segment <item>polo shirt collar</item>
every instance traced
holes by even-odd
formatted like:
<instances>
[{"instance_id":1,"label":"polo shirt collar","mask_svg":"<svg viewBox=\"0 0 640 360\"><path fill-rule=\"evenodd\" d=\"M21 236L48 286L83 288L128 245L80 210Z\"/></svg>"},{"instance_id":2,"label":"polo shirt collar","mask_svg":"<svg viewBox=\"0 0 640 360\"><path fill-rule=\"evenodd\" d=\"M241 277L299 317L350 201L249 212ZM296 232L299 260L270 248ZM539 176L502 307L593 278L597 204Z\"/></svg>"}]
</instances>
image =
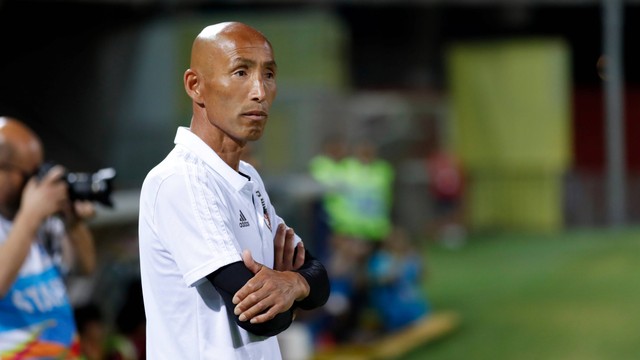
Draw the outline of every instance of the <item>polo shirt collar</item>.
<instances>
[{"instance_id":1,"label":"polo shirt collar","mask_svg":"<svg viewBox=\"0 0 640 360\"><path fill-rule=\"evenodd\" d=\"M219 157L218 154L196 135L187 127L179 127L177 131L174 143L177 145L181 145L186 147L202 160L224 179L229 182L236 191L239 191L249 184L249 180L247 177L243 176L232 168Z\"/></svg>"}]
</instances>

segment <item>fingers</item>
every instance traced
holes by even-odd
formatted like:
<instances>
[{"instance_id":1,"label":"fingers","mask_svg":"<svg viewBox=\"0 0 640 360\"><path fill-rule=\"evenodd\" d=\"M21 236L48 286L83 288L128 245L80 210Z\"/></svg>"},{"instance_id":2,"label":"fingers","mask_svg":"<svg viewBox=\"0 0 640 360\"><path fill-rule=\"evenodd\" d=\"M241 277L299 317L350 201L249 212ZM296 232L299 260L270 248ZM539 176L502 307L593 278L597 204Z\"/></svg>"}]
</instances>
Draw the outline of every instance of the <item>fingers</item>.
<instances>
[{"instance_id":1,"label":"fingers","mask_svg":"<svg viewBox=\"0 0 640 360\"><path fill-rule=\"evenodd\" d=\"M294 250L295 250L294 246L295 234L293 228L287 228L285 232L285 241L283 255L283 264L285 268L284 270L288 271L293 269L294 258Z\"/></svg>"},{"instance_id":2,"label":"fingers","mask_svg":"<svg viewBox=\"0 0 640 360\"><path fill-rule=\"evenodd\" d=\"M304 264L305 258L305 250L303 242L299 242L296 246L297 250L296 257L294 261L293 268L293 270L297 270Z\"/></svg>"},{"instance_id":3,"label":"fingers","mask_svg":"<svg viewBox=\"0 0 640 360\"><path fill-rule=\"evenodd\" d=\"M257 320L254 318L261 315L268 320L274 317L278 313L273 313L272 317L267 317L274 308L268 299L269 294L266 292L255 292L245 299L242 303L237 305L234 309L234 314L237 315L240 321L245 321L249 320L254 324ZM252 305L247 305L248 303Z\"/></svg>"},{"instance_id":4,"label":"fingers","mask_svg":"<svg viewBox=\"0 0 640 360\"><path fill-rule=\"evenodd\" d=\"M240 321L245 321L265 309L267 304L259 304L263 299L269 295L268 291L263 291L264 281L265 276L254 276L239 290L234 295L232 302L237 305L234 309L234 314L239 315ZM262 270L262 265L254 261L251 256L249 251L245 250L243 253L243 259L246 267L253 266L252 272L258 267L261 268L254 273L256 274ZM266 267L264 271L270 271ZM245 313L248 309L250 313Z\"/></svg>"},{"instance_id":5,"label":"fingers","mask_svg":"<svg viewBox=\"0 0 640 360\"><path fill-rule=\"evenodd\" d=\"M64 168L60 166L55 166L40 179L33 177L29 179L22 193L21 205L21 209L31 214L31 216L44 217L49 216L64 209L69 205L68 190L66 182L60 180L64 173Z\"/></svg>"},{"instance_id":6,"label":"fingers","mask_svg":"<svg viewBox=\"0 0 640 360\"><path fill-rule=\"evenodd\" d=\"M242 254L242 258L244 263L247 268L255 274L256 274L262 269L263 265L255 261L252 256L250 251L251 250L245 249Z\"/></svg>"},{"instance_id":7,"label":"fingers","mask_svg":"<svg viewBox=\"0 0 640 360\"><path fill-rule=\"evenodd\" d=\"M279 224L277 228L276 233L274 239L274 269L281 271L285 271L284 258L285 238L285 234L286 226L283 224Z\"/></svg>"},{"instance_id":8,"label":"fingers","mask_svg":"<svg viewBox=\"0 0 640 360\"><path fill-rule=\"evenodd\" d=\"M246 297L253 293L261 287L259 279L257 280L255 276L245 284L241 289L237 291L232 300L233 304L237 304L244 300ZM242 258L245 266L255 275L261 271L264 266L254 260L252 256L250 251L247 249L242 252Z\"/></svg>"},{"instance_id":9,"label":"fingers","mask_svg":"<svg viewBox=\"0 0 640 360\"><path fill-rule=\"evenodd\" d=\"M46 173L39 181L40 184L46 184L56 182L60 180L64 176L65 172L66 171L64 167L60 165L55 165L57 166L54 166L50 169Z\"/></svg>"},{"instance_id":10,"label":"fingers","mask_svg":"<svg viewBox=\"0 0 640 360\"><path fill-rule=\"evenodd\" d=\"M274 269L280 271L288 271L297 270L302 263L298 264L300 254L294 258L295 250L295 233L293 229L288 227L284 224L280 224L277 229L274 239ZM302 257L302 262L305 260Z\"/></svg>"},{"instance_id":11,"label":"fingers","mask_svg":"<svg viewBox=\"0 0 640 360\"><path fill-rule=\"evenodd\" d=\"M276 235L274 239L274 258L275 268L271 269L255 261L248 250L243 250L242 257L244 264L254 275L243 287L235 293L232 301L235 305L234 314L238 316L240 321L250 321L254 323L261 323L273 319L276 315L289 309L301 293L299 282L300 275L292 271L301 267L305 259L305 251L304 246L301 242L294 246L296 237L293 230L281 224L276 231Z\"/></svg>"},{"instance_id":12,"label":"fingers","mask_svg":"<svg viewBox=\"0 0 640 360\"><path fill-rule=\"evenodd\" d=\"M267 312L262 312L258 311L256 315L252 315L253 311L248 311L244 313L239 317L240 321L247 321L248 318L251 323L262 323L271 320L279 313L283 311L278 311L276 307L273 306L268 308Z\"/></svg>"},{"instance_id":13,"label":"fingers","mask_svg":"<svg viewBox=\"0 0 640 360\"><path fill-rule=\"evenodd\" d=\"M242 300L236 303L236 298L234 295L234 303L238 304L234 307L234 314L237 315L240 321L249 321L252 323L261 323L273 319L276 315L289 309L293 304L296 298L295 283L292 277L292 273L280 272L265 268L261 272L261 273L248 282L236 295L245 290L249 291Z\"/></svg>"},{"instance_id":14,"label":"fingers","mask_svg":"<svg viewBox=\"0 0 640 360\"><path fill-rule=\"evenodd\" d=\"M64 176L65 170L62 166L58 165L50 169L39 182L37 181L35 187L40 194L40 196L53 203L57 204L58 210L61 210L68 201L68 188L66 182L59 180Z\"/></svg>"},{"instance_id":15,"label":"fingers","mask_svg":"<svg viewBox=\"0 0 640 360\"><path fill-rule=\"evenodd\" d=\"M96 213L95 207L92 202L88 201L74 201L74 208L75 214L79 219L86 220L94 217Z\"/></svg>"},{"instance_id":16,"label":"fingers","mask_svg":"<svg viewBox=\"0 0 640 360\"><path fill-rule=\"evenodd\" d=\"M94 217L96 213L95 208L92 202L87 200L76 200L66 206L63 210L65 221L67 228L69 228L88 220Z\"/></svg>"}]
</instances>

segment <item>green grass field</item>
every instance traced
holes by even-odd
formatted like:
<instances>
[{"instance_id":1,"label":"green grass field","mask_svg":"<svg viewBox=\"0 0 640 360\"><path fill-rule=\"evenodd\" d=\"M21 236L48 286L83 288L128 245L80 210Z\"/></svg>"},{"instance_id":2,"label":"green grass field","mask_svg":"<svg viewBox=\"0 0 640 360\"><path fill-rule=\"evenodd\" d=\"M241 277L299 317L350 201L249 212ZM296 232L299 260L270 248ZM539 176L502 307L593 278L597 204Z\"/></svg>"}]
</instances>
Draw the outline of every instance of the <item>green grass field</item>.
<instances>
[{"instance_id":1,"label":"green grass field","mask_svg":"<svg viewBox=\"0 0 640 360\"><path fill-rule=\"evenodd\" d=\"M461 316L461 324L456 331L435 342L426 344L402 357L403 360L531 359L540 360L640 359L640 229L620 230L578 230L556 235L505 235L472 237L464 247L454 250L434 244L425 245L428 272L425 282L426 293L435 310L454 310Z\"/></svg>"}]
</instances>

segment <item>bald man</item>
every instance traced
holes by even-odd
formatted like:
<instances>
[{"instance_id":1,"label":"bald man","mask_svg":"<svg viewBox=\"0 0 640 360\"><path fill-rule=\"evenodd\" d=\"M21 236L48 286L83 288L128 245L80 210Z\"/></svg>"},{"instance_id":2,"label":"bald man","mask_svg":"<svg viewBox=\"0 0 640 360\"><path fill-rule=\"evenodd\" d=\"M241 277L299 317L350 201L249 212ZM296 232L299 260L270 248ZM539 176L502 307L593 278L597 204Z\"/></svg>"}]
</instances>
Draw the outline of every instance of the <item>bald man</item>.
<instances>
[{"instance_id":1,"label":"bald man","mask_svg":"<svg viewBox=\"0 0 640 360\"><path fill-rule=\"evenodd\" d=\"M263 134L276 93L277 68L271 44L258 30L241 23L230 22L207 26L193 42L190 67L184 74L184 89L192 101L193 113L189 127L178 127L174 149L145 178L141 192L139 226L140 265L147 325L147 350L150 359L281 359L276 336L292 323L296 308L313 309L325 304L329 294L329 282L324 266L307 251L300 239L275 212L261 178L254 167L240 158L248 143L259 139Z\"/></svg>"},{"instance_id":2,"label":"bald man","mask_svg":"<svg viewBox=\"0 0 640 360\"><path fill-rule=\"evenodd\" d=\"M95 210L89 201L70 201L66 182L61 180L65 170L59 166L53 167L41 180L33 176L43 161L43 147L38 136L23 123L16 119L8 117L0 117L0 358L37 358L74 359L79 358L78 339L71 308L62 279L65 272L77 262L81 271L92 272L95 266L95 253L93 239L85 221L94 216Z\"/></svg>"}]
</instances>

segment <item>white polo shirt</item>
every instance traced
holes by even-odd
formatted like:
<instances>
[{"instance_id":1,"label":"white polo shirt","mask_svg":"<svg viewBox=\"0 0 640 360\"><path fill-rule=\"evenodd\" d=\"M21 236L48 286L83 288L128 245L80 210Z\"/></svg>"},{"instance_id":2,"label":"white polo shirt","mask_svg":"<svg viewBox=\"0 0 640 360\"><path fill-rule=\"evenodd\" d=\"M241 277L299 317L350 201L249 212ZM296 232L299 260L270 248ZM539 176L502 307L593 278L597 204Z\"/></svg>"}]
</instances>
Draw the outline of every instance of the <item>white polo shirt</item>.
<instances>
[{"instance_id":1,"label":"white polo shirt","mask_svg":"<svg viewBox=\"0 0 640 360\"><path fill-rule=\"evenodd\" d=\"M256 336L239 327L228 316L224 302L213 286L205 277L221 267L241 260L241 251L249 248L255 260L273 268L273 240L278 224L282 222L271 204L262 180L255 169L247 163L240 161L239 173L230 167L207 145L187 128L179 127L175 139L175 147L164 160L149 172L142 186L140 202L139 227L140 267L147 326L147 353L150 360L201 359L281 359L277 338Z\"/></svg>"}]
</instances>

